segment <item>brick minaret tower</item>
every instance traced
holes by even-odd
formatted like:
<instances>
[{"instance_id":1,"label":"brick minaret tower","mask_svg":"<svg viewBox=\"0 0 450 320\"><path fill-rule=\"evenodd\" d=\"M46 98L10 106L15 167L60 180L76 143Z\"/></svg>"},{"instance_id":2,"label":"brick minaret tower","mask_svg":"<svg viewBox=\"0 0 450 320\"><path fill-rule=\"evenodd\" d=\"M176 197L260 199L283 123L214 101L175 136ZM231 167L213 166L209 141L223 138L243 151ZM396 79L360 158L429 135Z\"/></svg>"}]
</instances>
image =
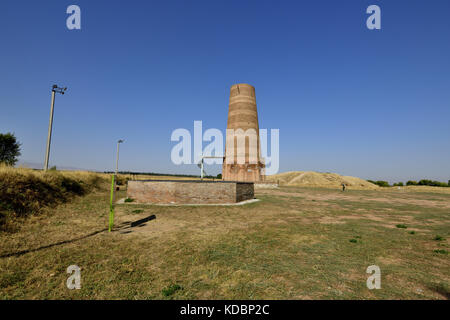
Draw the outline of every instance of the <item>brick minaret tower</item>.
<instances>
[{"instance_id":1,"label":"brick minaret tower","mask_svg":"<svg viewBox=\"0 0 450 320\"><path fill-rule=\"evenodd\" d=\"M225 154L222 171L222 176L224 180L233 181L260 182L264 180L264 163L260 156L260 143L258 118L255 93L255 88L248 84L236 84L231 87L230 96L226 139Z\"/></svg>"}]
</instances>

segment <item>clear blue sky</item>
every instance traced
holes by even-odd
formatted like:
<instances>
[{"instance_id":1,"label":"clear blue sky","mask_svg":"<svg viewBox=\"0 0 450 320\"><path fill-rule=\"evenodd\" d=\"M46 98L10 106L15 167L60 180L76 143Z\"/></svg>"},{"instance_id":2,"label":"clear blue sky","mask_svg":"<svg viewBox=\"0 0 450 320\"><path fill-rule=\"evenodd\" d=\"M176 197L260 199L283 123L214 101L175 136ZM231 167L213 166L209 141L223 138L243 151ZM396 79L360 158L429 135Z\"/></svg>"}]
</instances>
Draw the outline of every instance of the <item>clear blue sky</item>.
<instances>
[{"instance_id":1,"label":"clear blue sky","mask_svg":"<svg viewBox=\"0 0 450 320\"><path fill-rule=\"evenodd\" d=\"M14 132L22 144L21 161L43 163L50 105L50 87L54 83L69 87L66 96L57 96L51 156L51 164L100 170L112 170L115 165L115 143L120 137L126 140L121 149L120 170L190 173L199 173L195 165L174 166L170 160L170 152L175 143L170 141L171 132L178 127L193 130L193 120L202 120L204 128L226 129L229 89L233 83L251 83L256 89L260 128L280 128L280 171L311 170L393 181L424 178L448 181L450 175L450 0L412 0L378 1L374 0L242 1L38 1L4 0L0 6L0 132ZM380 5L382 12L382 30L369 31L366 27L366 8L372 4ZM67 30L66 25L66 8L73 3L81 7L81 30ZM208 173L219 173L218 167L206 169Z\"/></svg>"}]
</instances>

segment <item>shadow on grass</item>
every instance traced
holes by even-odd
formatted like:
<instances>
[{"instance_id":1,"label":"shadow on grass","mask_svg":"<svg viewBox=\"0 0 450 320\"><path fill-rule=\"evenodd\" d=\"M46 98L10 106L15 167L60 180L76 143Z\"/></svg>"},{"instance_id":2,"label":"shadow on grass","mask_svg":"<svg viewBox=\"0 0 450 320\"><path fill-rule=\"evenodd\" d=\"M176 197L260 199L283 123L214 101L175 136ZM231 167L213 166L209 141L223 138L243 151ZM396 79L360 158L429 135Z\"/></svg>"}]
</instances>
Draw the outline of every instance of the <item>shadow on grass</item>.
<instances>
[{"instance_id":1,"label":"shadow on grass","mask_svg":"<svg viewBox=\"0 0 450 320\"><path fill-rule=\"evenodd\" d=\"M106 228L99 230L83 236L81 237L76 238L62 241L47 245L33 249L30 249L19 251L18 252L5 254L0 256L0 258L5 258L15 256L20 256L27 253L36 252L45 249L57 246L74 242L88 238L100 233L109 230Z\"/></svg>"},{"instance_id":2,"label":"shadow on grass","mask_svg":"<svg viewBox=\"0 0 450 320\"><path fill-rule=\"evenodd\" d=\"M433 291L446 297L447 300L450 300L450 291L448 287L444 284L440 283L433 286L429 286L429 289Z\"/></svg>"},{"instance_id":3,"label":"shadow on grass","mask_svg":"<svg viewBox=\"0 0 450 320\"><path fill-rule=\"evenodd\" d=\"M81 240L91 237L108 230L108 228L103 228L105 229L98 230L84 236L72 239L61 241L33 249L21 250L21 251L0 255L0 258L15 257L23 255L28 253L35 252L53 247L75 242ZM156 219L155 214L150 216L133 222L128 221L123 223L116 228L119 230L123 230L130 229L136 227L144 226L146 222ZM128 233L132 231L126 231L121 233Z\"/></svg>"},{"instance_id":4,"label":"shadow on grass","mask_svg":"<svg viewBox=\"0 0 450 320\"><path fill-rule=\"evenodd\" d=\"M140 219L136 221L130 222L132 221L126 221L122 223L118 226L116 230L120 233L122 234L131 233L132 231L131 229L135 227L142 227L146 225L146 222L156 219L156 217L154 214L147 217Z\"/></svg>"}]
</instances>

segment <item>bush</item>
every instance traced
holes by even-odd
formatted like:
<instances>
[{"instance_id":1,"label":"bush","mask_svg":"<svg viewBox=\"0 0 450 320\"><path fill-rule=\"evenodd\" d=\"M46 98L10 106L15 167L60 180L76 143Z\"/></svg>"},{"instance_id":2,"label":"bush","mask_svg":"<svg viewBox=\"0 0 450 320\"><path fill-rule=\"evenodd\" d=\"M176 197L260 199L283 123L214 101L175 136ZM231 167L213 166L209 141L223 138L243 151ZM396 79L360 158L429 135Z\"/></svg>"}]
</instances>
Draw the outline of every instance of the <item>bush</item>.
<instances>
[{"instance_id":1,"label":"bush","mask_svg":"<svg viewBox=\"0 0 450 320\"><path fill-rule=\"evenodd\" d=\"M120 186L124 185L128 184L127 183L130 179L129 177L121 176L122 175L118 175L115 177L115 181L116 185Z\"/></svg>"},{"instance_id":2,"label":"bush","mask_svg":"<svg viewBox=\"0 0 450 320\"><path fill-rule=\"evenodd\" d=\"M374 183L379 186L382 187L388 187L390 186L388 182L386 181L375 181Z\"/></svg>"},{"instance_id":3,"label":"bush","mask_svg":"<svg viewBox=\"0 0 450 320\"><path fill-rule=\"evenodd\" d=\"M445 187L449 187L450 185L447 183L436 181L425 179L423 179L418 182L414 181L411 180L406 183L407 186L412 186L410 185L417 186L415 185L426 186L432 186Z\"/></svg>"},{"instance_id":4,"label":"bush","mask_svg":"<svg viewBox=\"0 0 450 320\"><path fill-rule=\"evenodd\" d=\"M399 183L394 183L393 186L404 186L403 182L397 182Z\"/></svg>"},{"instance_id":5,"label":"bush","mask_svg":"<svg viewBox=\"0 0 450 320\"><path fill-rule=\"evenodd\" d=\"M381 181L365 180L373 184L377 185L381 187L388 187L390 186L388 182L386 181Z\"/></svg>"},{"instance_id":6,"label":"bush","mask_svg":"<svg viewBox=\"0 0 450 320\"><path fill-rule=\"evenodd\" d=\"M406 183L407 186L418 186L416 185L425 186L431 186L446 187L450 187L450 181L449 179L449 183L441 182L432 180L424 179L423 179L418 182L414 181L411 180Z\"/></svg>"},{"instance_id":7,"label":"bush","mask_svg":"<svg viewBox=\"0 0 450 320\"><path fill-rule=\"evenodd\" d=\"M418 185L430 186L447 187L448 187L448 184L442 182L429 180L425 179L423 179L418 182Z\"/></svg>"}]
</instances>

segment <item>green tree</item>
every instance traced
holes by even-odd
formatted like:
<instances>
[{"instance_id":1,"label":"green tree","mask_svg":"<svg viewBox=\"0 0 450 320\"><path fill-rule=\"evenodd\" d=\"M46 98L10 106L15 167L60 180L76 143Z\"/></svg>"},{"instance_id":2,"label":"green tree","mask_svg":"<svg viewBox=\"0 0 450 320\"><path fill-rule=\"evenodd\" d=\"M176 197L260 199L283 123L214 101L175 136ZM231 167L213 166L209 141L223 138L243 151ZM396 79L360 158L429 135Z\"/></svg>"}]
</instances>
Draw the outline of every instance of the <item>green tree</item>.
<instances>
[{"instance_id":1,"label":"green tree","mask_svg":"<svg viewBox=\"0 0 450 320\"><path fill-rule=\"evenodd\" d=\"M223 174L219 173L216 178L218 179L222 179L222 175ZM449 183L450 185L450 180Z\"/></svg>"},{"instance_id":2,"label":"green tree","mask_svg":"<svg viewBox=\"0 0 450 320\"><path fill-rule=\"evenodd\" d=\"M0 163L3 163L7 165L12 166L17 162L18 158L21 154L20 149L21 144L19 143L14 135L10 133L2 134L0 132Z\"/></svg>"}]
</instances>

